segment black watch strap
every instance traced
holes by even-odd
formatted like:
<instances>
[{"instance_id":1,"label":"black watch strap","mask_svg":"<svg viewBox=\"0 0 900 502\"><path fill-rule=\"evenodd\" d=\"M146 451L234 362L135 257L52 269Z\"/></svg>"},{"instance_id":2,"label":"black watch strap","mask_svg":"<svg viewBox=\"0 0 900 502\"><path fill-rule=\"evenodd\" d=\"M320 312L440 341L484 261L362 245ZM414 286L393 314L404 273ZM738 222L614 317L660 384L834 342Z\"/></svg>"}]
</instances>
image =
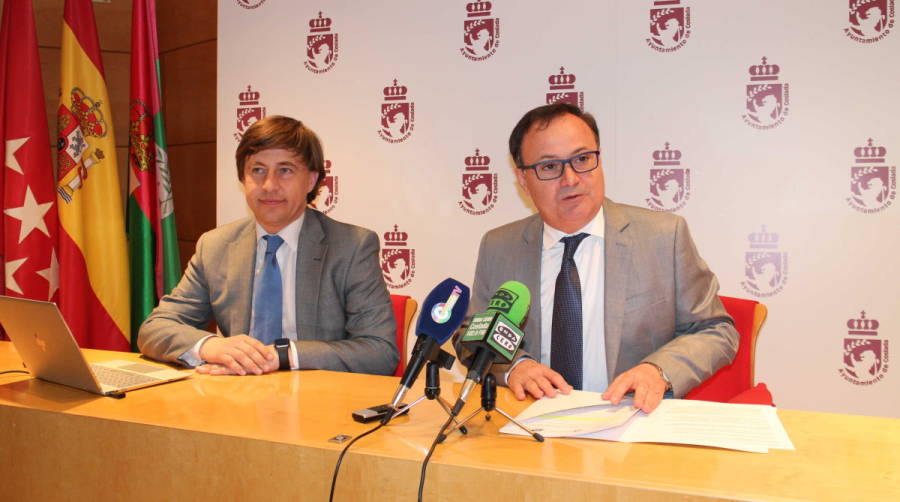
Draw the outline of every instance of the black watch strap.
<instances>
[{"instance_id":1,"label":"black watch strap","mask_svg":"<svg viewBox=\"0 0 900 502\"><path fill-rule=\"evenodd\" d=\"M291 370L290 357L289 358L290 344L289 338L281 338L274 341L274 345L279 359L279 370Z\"/></svg>"}]
</instances>

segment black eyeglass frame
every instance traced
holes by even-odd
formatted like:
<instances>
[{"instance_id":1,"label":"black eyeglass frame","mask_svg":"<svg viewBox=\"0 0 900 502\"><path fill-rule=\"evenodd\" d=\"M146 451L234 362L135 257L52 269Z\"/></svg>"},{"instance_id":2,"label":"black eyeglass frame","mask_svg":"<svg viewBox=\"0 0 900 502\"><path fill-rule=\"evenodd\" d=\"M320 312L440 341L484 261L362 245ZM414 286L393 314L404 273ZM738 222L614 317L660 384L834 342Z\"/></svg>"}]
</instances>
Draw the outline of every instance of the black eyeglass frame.
<instances>
[{"instance_id":1,"label":"black eyeglass frame","mask_svg":"<svg viewBox=\"0 0 900 502\"><path fill-rule=\"evenodd\" d=\"M517 167L522 170L533 169L537 178L542 181L550 181L560 178L564 174L566 165L567 165L576 173L580 174L589 172L598 168L600 164L600 150L586 151L580 152L566 159L552 159L535 163L530 165L521 165ZM588 169L579 171L574 165L573 160L586 154L592 154L596 155L596 162L594 166ZM556 163L561 162L563 166L558 175L550 178L544 178L540 176L538 168L548 164Z\"/></svg>"}]
</instances>

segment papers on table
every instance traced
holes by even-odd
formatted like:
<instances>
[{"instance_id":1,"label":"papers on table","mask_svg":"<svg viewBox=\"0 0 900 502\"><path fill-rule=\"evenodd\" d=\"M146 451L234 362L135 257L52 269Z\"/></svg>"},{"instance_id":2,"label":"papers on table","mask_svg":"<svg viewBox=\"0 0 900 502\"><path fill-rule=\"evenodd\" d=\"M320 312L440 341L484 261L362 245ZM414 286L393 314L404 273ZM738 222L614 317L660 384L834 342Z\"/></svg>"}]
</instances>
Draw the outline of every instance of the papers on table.
<instances>
[{"instance_id":1,"label":"papers on table","mask_svg":"<svg viewBox=\"0 0 900 502\"><path fill-rule=\"evenodd\" d=\"M574 437L629 442L654 442L698 445L765 453L770 448L794 450L793 446L777 415L775 407L760 405L732 404L690 400L668 399L662 401L657 409L649 415L633 409L630 401L624 401L617 407L600 398L600 393L573 391L568 396L560 395L553 399L545 398L538 400L521 413L517 419L546 437ZM527 434L513 424L508 422L500 432L523 435Z\"/></svg>"}]
</instances>

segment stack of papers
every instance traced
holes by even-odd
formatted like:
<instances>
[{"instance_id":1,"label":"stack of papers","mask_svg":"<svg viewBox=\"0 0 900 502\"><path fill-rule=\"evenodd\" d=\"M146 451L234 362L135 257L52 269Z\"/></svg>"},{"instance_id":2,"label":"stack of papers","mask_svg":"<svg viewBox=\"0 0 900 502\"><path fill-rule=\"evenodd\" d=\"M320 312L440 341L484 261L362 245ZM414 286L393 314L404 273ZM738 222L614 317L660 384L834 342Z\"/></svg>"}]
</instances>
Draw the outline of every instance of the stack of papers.
<instances>
[{"instance_id":1,"label":"stack of papers","mask_svg":"<svg viewBox=\"0 0 900 502\"><path fill-rule=\"evenodd\" d=\"M546 437L573 437L628 442L651 442L699 445L753 452L767 453L769 448L793 450L793 445L778 417L774 407L762 405L733 404L690 400L666 399L649 415L632 407L630 401L624 400L617 407L602 399L600 393L573 390L569 395L559 395L555 398L543 398L533 403L516 418L523 424ZM528 435L511 422L500 429L502 433Z\"/></svg>"}]
</instances>

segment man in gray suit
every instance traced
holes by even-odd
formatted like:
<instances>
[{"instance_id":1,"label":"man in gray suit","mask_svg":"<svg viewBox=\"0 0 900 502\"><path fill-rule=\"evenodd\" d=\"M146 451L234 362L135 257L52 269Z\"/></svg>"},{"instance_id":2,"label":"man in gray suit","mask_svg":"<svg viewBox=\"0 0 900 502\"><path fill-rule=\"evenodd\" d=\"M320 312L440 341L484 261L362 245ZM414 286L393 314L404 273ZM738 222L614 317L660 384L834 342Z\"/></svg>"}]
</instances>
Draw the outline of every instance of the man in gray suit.
<instances>
[{"instance_id":1,"label":"man in gray suit","mask_svg":"<svg viewBox=\"0 0 900 502\"><path fill-rule=\"evenodd\" d=\"M667 390L679 398L733 359L739 339L732 320L717 297L718 281L697 252L683 217L616 203L605 197L597 126L592 116L569 104L551 104L531 110L518 122L509 140L518 182L540 213L489 231L481 240L470 313L484 312L493 293L504 281L519 280L531 290L533 298L524 326L525 342L513 364L495 366L517 398L555 396L557 391L568 394L572 387L604 393L604 398L618 404L627 392L634 391L633 404L647 412L654 410Z\"/></svg>"},{"instance_id":2,"label":"man in gray suit","mask_svg":"<svg viewBox=\"0 0 900 502\"><path fill-rule=\"evenodd\" d=\"M150 358L198 367L198 372L214 374L262 374L281 369L322 369L391 375L398 361L391 302L379 267L377 235L367 229L335 221L306 205L313 200L325 174L322 146L314 132L290 117L272 116L253 124L245 133L236 151L237 174L253 217L219 227L201 236L195 252L178 286L159 305L142 325L138 337L138 348ZM214 336L204 330L214 319L223 336Z\"/></svg>"}]
</instances>

